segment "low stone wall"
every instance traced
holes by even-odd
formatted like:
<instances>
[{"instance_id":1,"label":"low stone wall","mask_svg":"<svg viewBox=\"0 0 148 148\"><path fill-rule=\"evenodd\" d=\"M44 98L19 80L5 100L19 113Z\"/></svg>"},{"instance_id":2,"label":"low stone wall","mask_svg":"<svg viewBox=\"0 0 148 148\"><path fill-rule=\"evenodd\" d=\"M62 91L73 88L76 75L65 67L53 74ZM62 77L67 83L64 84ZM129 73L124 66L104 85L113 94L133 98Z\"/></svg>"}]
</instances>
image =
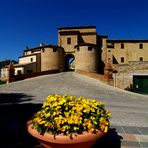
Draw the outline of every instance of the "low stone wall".
<instances>
[{"instance_id":1,"label":"low stone wall","mask_svg":"<svg viewBox=\"0 0 148 148\"><path fill-rule=\"evenodd\" d=\"M132 90L133 84L133 75L143 75L147 74L148 76L148 64L147 60L145 63L144 61L140 62L136 62L132 61L133 62L129 62L129 64L123 65L113 65L113 69L118 71L116 72L118 73L114 73L113 76L114 82L114 86L120 88L128 90Z\"/></svg>"},{"instance_id":2,"label":"low stone wall","mask_svg":"<svg viewBox=\"0 0 148 148\"><path fill-rule=\"evenodd\" d=\"M130 72L134 72L138 70L148 70L148 61L137 61L139 62L135 61L130 61L129 64L119 64L115 65L117 64L112 65L113 69L117 70L119 72L128 72L126 73Z\"/></svg>"},{"instance_id":3,"label":"low stone wall","mask_svg":"<svg viewBox=\"0 0 148 148\"><path fill-rule=\"evenodd\" d=\"M120 88L128 90L131 90L132 89L133 79L133 75L131 73L119 72L115 74L114 72L113 77L114 82L112 83L114 83L114 87Z\"/></svg>"},{"instance_id":4,"label":"low stone wall","mask_svg":"<svg viewBox=\"0 0 148 148\"><path fill-rule=\"evenodd\" d=\"M105 80L104 77L105 76L97 73L93 73L87 72L80 70L78 70L75 72L89 77L93 78L97 80L99 80L106 84L113 86L113 79L109 80Z\"/></svg>"},{"instance_id":5,"label":"low stone wall","mask_svg":"<svg viewBox=\"0 0 148 148\"><path fill-rule=\"evenodd\" d=\"M25 74L15 75L14 76L12 79L14 80L12 81L17 81L25 79L34 77L43 75L52 74L58 73L61 72L57 69L58 70L52 70L40 72L30 73Z\"/></svg>"}]
</instances>

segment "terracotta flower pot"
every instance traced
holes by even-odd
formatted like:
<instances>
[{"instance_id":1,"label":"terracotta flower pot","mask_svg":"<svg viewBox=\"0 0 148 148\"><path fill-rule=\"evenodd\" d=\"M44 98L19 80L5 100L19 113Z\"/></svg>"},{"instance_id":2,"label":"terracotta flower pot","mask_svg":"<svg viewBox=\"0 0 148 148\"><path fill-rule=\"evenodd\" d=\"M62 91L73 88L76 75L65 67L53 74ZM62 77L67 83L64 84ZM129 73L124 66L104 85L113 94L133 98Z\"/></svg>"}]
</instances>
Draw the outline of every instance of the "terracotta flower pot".
<instances>
[{"instance_id":1,"label":"terracotta flower pot","mask_svg":"<svg viewBox=\"0 0 148 148\"><path fill-rule=\"evenodd\" d=\"M32 128L32 123L33 122L29 121L27 123L27 129L30 134L34 137L38 139L38 140L41 144L43 146L46 148L89 148L93 145L94 145L97 140L105 134L105 133L100 132L102 131L97 131L97 133L93 134L92 133L84 132L85 133L78 135L80 134L74 134L72 135L72 139L69 139L71 138L67 136L60 134L62 135L56 135L55 138L52 134L46 133L44 135L40 135L37 131L36 129Z\"/></svg>"}]
</instances>

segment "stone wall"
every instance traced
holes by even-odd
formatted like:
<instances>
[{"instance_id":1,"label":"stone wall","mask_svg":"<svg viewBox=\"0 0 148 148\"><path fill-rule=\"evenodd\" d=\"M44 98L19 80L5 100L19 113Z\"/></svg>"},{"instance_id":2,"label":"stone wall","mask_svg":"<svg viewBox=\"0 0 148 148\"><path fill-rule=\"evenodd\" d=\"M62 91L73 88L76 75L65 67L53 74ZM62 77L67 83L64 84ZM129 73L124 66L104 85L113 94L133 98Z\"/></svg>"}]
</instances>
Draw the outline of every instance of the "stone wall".
<instances>
[{"instance_id":1,"label":"stone wall","mask_svg":"<svg viewBox=\"0 0 148 148\"><path fill-rule=\"evenodd\" d=\"M8 79L8 83L16 81L24 80L25 79L39 76L50 74L55 74L60 72L60 70L58 69L54 69L56 70L51 70L40 72L30 73L18 75L11 76L13 77L10 78L14 80L13 81L9 81Z\"/></svg>"},{"instance_id":2,"label":"stone wall","mask_svg":"<svg viewBox=\"0 0 148 148\"><path fill-rule=\"evenodd\" d=\"M99 73L88 72L80 70L77 70L76 73L87 76L91 78L93 78L102 82L105 84L113 86L113 79L107 80L104 79L104 75L98 74Z\"/></svg>"},{"instance_id":3,"label":"stone wall","mask_svg":"<svg viewBox=\"0 0 148 148\"><path fill-rule=\"evenodd\" d=\"M41 54L41 71L45 71L59 69L61 71L63 71L64 67L64 53L63 48L56 48L50 47L52 48L46 47L48 48L45 48L43 52Z\"/></svg>"},{"instance_id":4,"label":"stone wall","mask_svg":"<svg viewBox=\"0 0 148 148\"><path fill-rule=\"evenodd\" d=\"M74 46L78 44L78 36L76 35L64 35L60 37L60 45L64 48L65 52L74 52ZM71 39L71 43L69 44L67 44L67 39L70 38Z\"/></svg>"},{"instance_id":5,"label":"stone wall","mask_svg":"<svg viewBox=\"0 0 148 148\"><path fill-rule=\"evenodd\" d=\"M97 72L98 68L97 70L98 66L98 50L96 46L94 45L85 45L83 46L77 46L77 48L75 54L75 71L80 70L82 70L88 72Z\"/></svg>"},{"instance_id":6,"label":"stone wall","mask_svg":"<svg viewBox=\"0 0 148 148\"><path fill-rule=\"evenodd\" d=\"M113 69L118 71L116 72L118 73L113 73L114 85L116 87L129 90L132 89L133 83L133 75L148 75L148 62L137 62L131 61L133 62L129 62L129 64L123 65L113 65Z\"/></svg>"},{"instance_id":7,"label":"stone wall","mask_svg":"<svg viewBox=\"0 0 148 148\"><path fill-rule=\"evenodd\" d=\"M129 90L132 89L133 81L133 75L129 73L119 72L118 73L114 73L113 76L113 80L114 82L113 83L114 87L125 89Z\"/></svg>"},{"instance_id":8,"label":"stone wall","mask_svg":"<svg viewBox=\"0 0 148 148\"><path fill-rule=\"evenodd\" d=\"M97 44L97 38L96 27L91 27L91 26L89 27L75 27L59 28L58 31L58 46L60 46L64 48L65 52L74 52L74 46L75 46L82 43L88 43ZM71 39L71 43L68 44L67 41L68 37L69 38Z\"/></svg>"}]
</instances>

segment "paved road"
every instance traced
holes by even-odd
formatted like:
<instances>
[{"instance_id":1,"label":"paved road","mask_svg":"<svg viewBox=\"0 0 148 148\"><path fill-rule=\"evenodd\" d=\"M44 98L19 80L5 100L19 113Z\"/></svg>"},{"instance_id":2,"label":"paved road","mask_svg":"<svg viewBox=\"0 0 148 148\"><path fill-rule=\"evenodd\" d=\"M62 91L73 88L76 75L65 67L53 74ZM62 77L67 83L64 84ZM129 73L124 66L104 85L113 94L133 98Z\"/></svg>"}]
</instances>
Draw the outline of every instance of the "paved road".
<instances>
[{"instance_id":1,"label":"paved road","mask_svg":"<svg viewBox=\"0 0 148 148\"><path fill-rule=\"evenodd\" d=\"M95 99L99 99L101 101L105 104L107 109L110 110L111 114L112 114L111 125L120 126L131 126L144 127L148 127L148 96L144 95L140 95L135 93L133 93L119 89L108 86L102 83L97 80L72 72L64 72L64 73L42 76L25 80L4 85L0 85L0 94L14 93L17 94L23 94L20 103L28 102L35 103L42 103L49 94L57 93L62 94L68 94L72 95L79 96L91 97ZM7 100L5 103L9 103ZM9 98L9 102L10 100L12 98ZM1 102L1 97L0 100Z\"/></svg>"}]
</instances>

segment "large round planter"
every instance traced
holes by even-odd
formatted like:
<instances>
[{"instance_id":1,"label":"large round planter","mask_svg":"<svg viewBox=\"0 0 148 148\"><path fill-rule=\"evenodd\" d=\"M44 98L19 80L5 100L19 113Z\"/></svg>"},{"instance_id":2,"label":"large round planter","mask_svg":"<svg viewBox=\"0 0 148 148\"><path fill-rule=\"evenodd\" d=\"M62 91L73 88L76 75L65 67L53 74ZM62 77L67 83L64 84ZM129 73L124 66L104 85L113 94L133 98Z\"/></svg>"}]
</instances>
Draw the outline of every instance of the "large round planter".
<instances>
[{"instance_id":1,"label":"large round planter","mask_svg":"<svg viewBox=\"0 0 148 148\"><path fill-rule=\"evenodd\" d=\"M27 123L27 128L28 132L40 142L43 147L48 148L89 148L93 145L94 145L97 140L105 134L100 131L98 131L94 134L86 132L83 132L85 133L78 135L80 134L74 134L72 135L72 139L69 139L71 138L67 136L60 134L62 135L56 135L55 138L52 134L46 133L44 135L40 135L37 131L36 129L32 128L32 123L33 122L29 121Z\"/></svg>"}]
</instances>

